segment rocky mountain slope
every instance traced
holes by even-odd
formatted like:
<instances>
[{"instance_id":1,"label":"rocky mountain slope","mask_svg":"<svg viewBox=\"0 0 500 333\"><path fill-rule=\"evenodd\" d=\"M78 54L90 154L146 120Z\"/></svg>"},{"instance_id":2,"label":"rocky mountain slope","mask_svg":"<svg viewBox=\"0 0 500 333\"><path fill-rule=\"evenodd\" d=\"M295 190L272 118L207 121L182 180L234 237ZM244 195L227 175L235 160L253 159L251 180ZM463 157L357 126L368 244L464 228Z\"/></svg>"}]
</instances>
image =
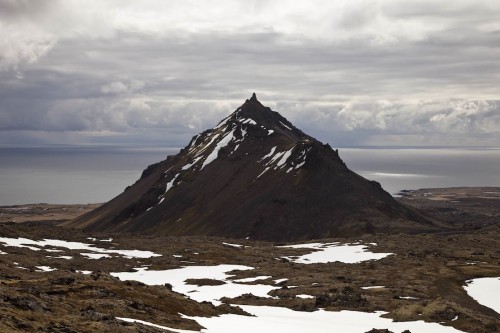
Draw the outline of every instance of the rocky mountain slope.
<instances>
[{"instance_id":1,"label":"rocky mountain slope","mask_svg":"<svg viewBox=\"0 0 500 333\"><path fill-rule=\"evenodd\" d=\"M279 241L286 241L355 235L378 232L420 232L437 229L436 224L412 209L397 202L375 182L367 180L350 170L341 159L337 151L299 130L283 117L260 103L254 95L215 127L193 137L189 145L177 154L147 168L138 181L108 203L66 224L70 227L82 228L89 231L103 231L157 233L172 235L206 235Z\"/></svg>"}]
</instances>

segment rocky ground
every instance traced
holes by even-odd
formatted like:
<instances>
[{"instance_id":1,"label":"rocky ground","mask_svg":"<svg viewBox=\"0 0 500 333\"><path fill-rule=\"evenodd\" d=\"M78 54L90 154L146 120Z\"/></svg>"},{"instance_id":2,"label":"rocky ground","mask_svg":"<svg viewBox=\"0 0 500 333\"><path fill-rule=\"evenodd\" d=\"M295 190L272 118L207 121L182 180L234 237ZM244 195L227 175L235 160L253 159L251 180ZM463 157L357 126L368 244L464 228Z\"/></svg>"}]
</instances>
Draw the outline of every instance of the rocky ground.
<instances>
[{"instance_id":1,"label":"rocky ground","mask_svg":"<svg viewBox=\"0 0 500 333\"><path fill-rule=\"evenodd\" d=\"M117 255L111 258L89 259L81 255L81 251L65 249L56 253L0 245L0 250L7 254L0 254L0 332L165 332L156 328L120 321L115 317L126 317L139 319L170 327L197 330L201 327L194 321L182 317L179 313L191 316L212 316L224 313L244 313L240 309L226 304L246 304L282 306L301 311L313 311L321 307L331 311L346 310L372 311L381 310L388 312L386 316L399 321L423 320L452 326L466 332L497 332L500 328L500 318L498 313L477 303L462 289L466 281L476 277L500 277L500 188L457 189L406 191L399 200L417 207L430 216L452 224L449 231L433 234L367 235L353 239L330 239L326 241L377 243L368 247L374 252L389 252L394 254L377 261L369 261L356 264L333 263L308 265L295 263L282 257L303 254L311 250L278 247L273 243L204 237L176 237L118 234L90 234L58 227L63 217L43 219L43 212L51 211L37 204L36 222L5 222L0 224L0 237L24 237L32 239L55 238L89 243L89 237L101 247L110 248L150 250L163 255L145 259L128 259ZM134 267L148 265L149 269L167 269L195 265L235 264L253 266L255 270L235 271L233 279L260 276L273 276L267 279L249 283L269 284L279 288L270 292L276 298L261 298L245 295L232 299L224 299L222 305L216 307L209 303L198 303L172 291L169 285L149 286L136 282L121 281L108 273L133 270ZM18 211L2 207L2 221L19 221ZM223 283L217 280L190 280L193 285ZM49 266L58 270L43 273L37 266ZM71 215L79 210L81 206L71 206ZM242 244L246 247L235 247L222 242ZM302 294L311 295L315 298L296 298ZM92 271L92 274L81 274L77 270ZM274 280L282 278L289 279L278 284ZM363 289L370 286L383 286L383 288ZM56 258L70 255L72 259ZM111 238L110 242L100 241Z\"/></svg>"}]
</instances>

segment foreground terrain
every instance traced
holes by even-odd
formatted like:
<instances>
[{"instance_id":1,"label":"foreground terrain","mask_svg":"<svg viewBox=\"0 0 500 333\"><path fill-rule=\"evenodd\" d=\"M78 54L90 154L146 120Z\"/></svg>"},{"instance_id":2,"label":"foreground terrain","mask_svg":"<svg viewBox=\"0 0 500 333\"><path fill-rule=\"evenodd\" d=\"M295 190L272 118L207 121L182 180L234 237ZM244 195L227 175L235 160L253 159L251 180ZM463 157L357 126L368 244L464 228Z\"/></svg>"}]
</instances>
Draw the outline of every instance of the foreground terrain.
<instances>
[{"instance_id":1,"label":"foreground terrain","mask_svg":"<svg viewBox=\"0 0 500 333\"><path fill-rule=\"evenodd\" d=\"M13 223L0 223L0 332L166 332L159 328L123 320L130 318L168 327L177 332L181 329L195 331L211 325L210 318L222 315L226 320L270 308L263 306L284 307L294 310L293 316L313 314L322 315L321 308L330 313L345 310L368 312L383 311L382 317L404 322L424 320L466 332L497 332L500 328L498 312L475 301L463 288L471 278L500 277L500 253L499 248L500 226L500 188L458 188L406 191L399 200L418 208L429 216L450 224L449 230L427 234L367 235L351 239L321 239L322 244L337 242L350 245L355 251L348 250L333 262L313 263L316 259L299 256L315 251L307 248L294 248L268 242L207 237L175 237L129 234L91 233L57 227L65 216L58 215L57 221L37 216L37 222ZM149 277L147 271L170 270L183 267L192 267L191 277L182 276L184 270L168 271ZM393 327L374 320L370 328L356 331L362 333L372 328L383 329ZM361 247L374 253L365 257L379 259L360 261ZM52 241L36 242L44 239L53 239L84 243L92 246ZM398 332L408 329L413 333L415 325L402 323ZM226 298L215 295L224 285ZM20 220L13 217L9 219L3 214L4 221ZM18 239L18 246L6 245ZM222 271L210 273L211 269L219 267ZM318 251L328 245L315 245ZM126 249L145 252L119 252ZM142 281L126 281L128 277ZM141 268L141 275L133 268ZM19 211L10 209L11 215ZM438 332L430 327L428 332ZM217 265L240 265L228 267Z\"/></svg>"}]
</instances>

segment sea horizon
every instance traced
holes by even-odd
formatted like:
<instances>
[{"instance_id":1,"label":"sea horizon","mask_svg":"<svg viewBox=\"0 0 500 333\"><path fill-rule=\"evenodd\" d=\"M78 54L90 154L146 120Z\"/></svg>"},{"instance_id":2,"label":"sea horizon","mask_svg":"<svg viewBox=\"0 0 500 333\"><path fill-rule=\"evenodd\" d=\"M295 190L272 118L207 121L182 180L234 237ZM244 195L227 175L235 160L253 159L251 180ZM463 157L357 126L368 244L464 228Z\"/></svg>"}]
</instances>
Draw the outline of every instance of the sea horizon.
<instances>
[{"instance_id":1,"label":"sea horizon","mask_svg":"<svg viewBox=\"0 0 500 333\"><path fill-rule=\"evenodd\" d=\"M128 186L136 181L147 166L165 159L169 155L174 155L180 151L180 147L153 145L72 145L58 144L56 145L22 145L10 146L0 145L0 205L19 205L40 203L59 204L81 204L106 202L122 192ZM351 170L370 180L378 181L386 191L393 195L402 190L414 190L423 188L500 186L500 171L496 166L500 165L500 147L442 146L332 146L333 150L338 148L340 156Z\"/></svg>"}]
</instances>

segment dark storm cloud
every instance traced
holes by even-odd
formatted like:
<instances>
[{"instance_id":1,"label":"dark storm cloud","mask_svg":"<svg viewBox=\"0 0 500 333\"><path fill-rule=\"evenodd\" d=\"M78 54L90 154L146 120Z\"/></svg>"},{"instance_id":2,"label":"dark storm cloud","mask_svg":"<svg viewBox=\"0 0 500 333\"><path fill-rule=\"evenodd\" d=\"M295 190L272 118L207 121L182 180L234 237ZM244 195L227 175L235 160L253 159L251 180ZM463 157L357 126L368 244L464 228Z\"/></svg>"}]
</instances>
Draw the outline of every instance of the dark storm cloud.
<instances>
[{"instance_id":1,"label":"dark storm cloud","mask_svg":"<svg viewBox=\"0 0 500 333\"><path fill-rule=\"evenodd\" d=\"M275 11L280 1L263 2L256 1L246 7L235 1L225 15L214 11L215 18L195 17L192 21L176 19L175 12L184 5L180 2L170 2L169 20L111 20L108 11L109 3L90 3L99 15L91 20L70 10L76 2L67 1L64 9L75 22L42 24L42 35L26 37L33 27L17 24L27 30L22 43L0 44L0 49L10 47L10 57L0 58L0 67L6 68L0 75L0 141L19 140L18 131L41 132L45 141L54 142L73 133L75 138L90 141L109 140L113 142L168 142L183 146L191 135L214 125L256 91L262 102L281 112L298 126L315 136L334 145L375 144L442 144L462 144L464 134L471 145L500 145L495 134L500 128L497 86L500 54L500 27L496 22L500 7L489 2L471 3L463 0L441 9L431 2L351 1L339 7L326 1L323 10L300 3ZM19 17L33 14L39 23L49 17L61 15L62 8L41 3L39 9L3 0L0 4ZM238 20L217 21L218 15L231 17L231 10L240 15ZM12 26L17 20L4 21L0 24ZM62 27L66 33L58 35L54 32ZM268 14L274 9L277 17Z\"/></svg>"}]
</instances>

